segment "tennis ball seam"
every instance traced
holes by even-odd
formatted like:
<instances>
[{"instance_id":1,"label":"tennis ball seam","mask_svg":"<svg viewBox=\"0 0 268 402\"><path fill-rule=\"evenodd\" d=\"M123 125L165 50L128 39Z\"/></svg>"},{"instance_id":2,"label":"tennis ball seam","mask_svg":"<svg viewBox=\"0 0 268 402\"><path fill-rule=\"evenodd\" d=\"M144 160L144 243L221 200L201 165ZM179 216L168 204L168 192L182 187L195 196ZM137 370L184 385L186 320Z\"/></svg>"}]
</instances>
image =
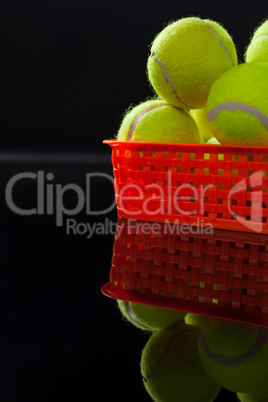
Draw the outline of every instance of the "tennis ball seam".
<instances>
[{"instance_id":1,"label":"tennis ball seam","mask_svg":"<svg viewBox=\"0 0 268 402\"><path fill-rule=\"evenodd\" d=\"M148 326L145 326L147 325L141 323L135 316L135 315L132 310L130 306L130 303L128 301L124 301L125 306L126 310L130 317L134 322L140 326L145 329L152 330L150 329L153 329Z\"/></svg>"},{"instance_id":2,"label":"tennis ball seam","mask_svg":"<svg viewBox=\"0 0 268 402\"><path fill-rule=\"evenodd\" d=\"M243 111L250 114L259 120L268 131L268 116L263 113L258 109L246 103L245 103L238 101L231 101L229 102L224 102L220 104L217 105L208 112L208 118L209 122L210 122L217 118L218 114L222 111L227 111L231 112L236 111Z\"/></svg>"},{"instance_id":3,"label":"tennis ball seam","mask_svg":"<svg viewBox=\"0 0 268 402\"><path fill-rule=\"evenodd\" d=\"M158 361L156 366L152 372L145 377L143 375L143 379L146 383L147 382L154 378L158 373L161 367L165 360L169 350L171 346L175 340L177 336L177 333L168 343L164 351L163 355Z\"/></svg>"},{"instance_id":4,"label":"tennis ball seam","mask_svg":"<svg viewBox=\"0 0 268 402\"><path fill-rule=\"evenodd\" d=\"M168 105L165 103L158 103L160 104L153 105L145 109L138 114L132 122L129 129L127 137L127 141L131 141L133 134L138 123L144 115L157 108L163 107Z\"/></svg>"},{"instance_id":5,"label":"tennis ball seam","mask_svg":"<svg viewBox=\"0 0 268 402\"><path fill-rule=\"evenodd\" d=\"M186 328L180 332L175 334L169 341L166 346L163 353L162 357L159 358L155 368L151 373L146 376L146 377L142 376L144 383L149 383L149 381L159 374L159 370L161 370L162 365L165 361L166 357L168 357L168 353L173 344L176 340L177 337L184 333L195 332L199 332L198 328L194 326L190 327L192 328ZM215 383L212 389L210 389L208 394L206 395L206 399L204 400L210 400L214 396L213 401L215 397L215 392L218 391L219 393L219 384ZM172 384L169 385L172 386Z\"/></svg>"},{"instance_id":6,"label":"tennis ball seam","mask_svg":"<svg viewBox=\"0 0 268 402\"><path fill-rule=\"evenodd\" d=\"M169 75L168 74L166 67L161 61L154 51L153 51L149 57L153 57L156 62L160 67L163 73L167 83L170 84L173 92L178 101L182 103L184 107L190 109L194 107L192 106L187 104L180 98L174 85ZM219 37L209 24L205 21L201 19L200 19L206 26L209 30L215 37L225 52L229 59L232 65L233 68L234 64L234 63L228 51Z\"/></svg>"},{"instance_id":7,"label":"tennis ball seam","mask_svg":"<svg viewBox=\"0 0 268 402\"><path fill-rule=\"evenodd\" d=\"M191 106L186 104L186 103L182 101L182 100L179 96L175 87L171 79L168 74L166 67L157 56L154 51L153 53L152 51L151 56L152 58L153 56L155 60L162 70L166 80L166 82L170 84L172 88L174 94L178 100L180 102L187 108L191 108Z\"/></svg>"},{"instance_id":8,"label":"tennis ball seam","mask_svg":"<svg viewBox=\"0 0 268 402\"><path fill-rule=\"evenodd\" d=\"M263 34L254 39L251 43L253 43L260 39L260 38L267 37L268 37L268 34Z\"/></svg>"},{"instance_id":9,"label":"tennis ball seam","mask_svg":"<svg viewBox=\"0 0 268 402\"><path fill-rule=\"evenodd\" d=\"M257 339L253 346L249 350L243 354L235 357L228 358L223 355L212 352L203 334L201 332L199 336L199 341L200 345L208 357L214 361L224 366L232 366L245 363L250 359L254 357L259 351L261 351L267 339L268 332L267 328L261 328Z\"/></svg>"},{"instance_id":10,"label":"tennis ball seam","mask_svg":"<svg viewBox=\"0 0 268 402\"><path fill-rule=\"evenodd\" d=\"M177 333L171 338L166 347L162 356L163 357L160 357L153 371L145 377L143 375L143 380L146 382L148 382L155 377L158 373L162 365L163 364L168 353L170 348L175 340L176 340L177 336L189 331L194 331L198 330L194 327L190 329L188 328L183 331L179 332L179 334Z\"/></svg>"},{"instance_id":11,"label":"tennis ball seam","mask_svg":"<svg viewBox=\"0 0 268 402\"><path fill-rule=\"evenodd\" d=\"M232 59L228 51L221 40L216 33L211 27L210 25L203 20L201 20L208 28L213 34L219 42L222 47L226 53L229 58L231 62L232 66L234 66L233 60Z\"/></svg>"}]
</instances>

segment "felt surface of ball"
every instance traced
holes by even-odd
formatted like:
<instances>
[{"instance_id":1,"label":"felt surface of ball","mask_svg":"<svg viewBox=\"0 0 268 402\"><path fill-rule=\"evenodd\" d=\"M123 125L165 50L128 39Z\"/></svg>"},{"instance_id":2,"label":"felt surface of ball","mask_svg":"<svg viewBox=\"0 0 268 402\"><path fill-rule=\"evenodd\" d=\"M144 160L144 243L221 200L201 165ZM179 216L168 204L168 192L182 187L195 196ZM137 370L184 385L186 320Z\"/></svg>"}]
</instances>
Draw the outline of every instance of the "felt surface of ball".
<instances>
[{"instance_id":1,"label":"felt surface of ball","mask_svg":"<svg viewBox=\"0 0 268 402\"><path fill-rule=\"evenodd\" d=\"M208 120L206 107L204 108L198 109L194 109L190 111L190 115L192 116L196 123L200 133L201 141L203 143L207 143L207 141L214 137L213 133L211 129L210 124Z\"/></svg>"},{"instance_id":2,"label":"felt surface of ball","mask_svg":"<svg viewBox=\"0 0 268 402\"><path fill-rule=\"evenodd\" d=\"M124 318L137 327L144 330L153 331L166 328L171 326L181 321L183 321L186 314L185 312L178 311L154 306L120 300L117 300L118 306Z\"/></svg>"},{"instance_id":3,"label":"felt surface of ball","mask_svg":"<svg viewBox=\"0 0 268 402\"><path fill-rule=\"evenodd\" d=\"M214 381L219 382L222 386L230 391L244 393L258 390L266 386L268 370L268 343L267 338L268 334L268 330L265 328L212 318L203 316L199 321L199 326L201 333L198 342L200 358L206 372Z\"/></svg>"},{"instance_id":4,"label":"felt surface of ball","mask_svg":"<svg viewBox=\"0 0 268 402\"><path fill-rule=\"evenodd\" d=\"M252 392L246 393L237 393L238 399L241 402L268 402L268 387Z\"/></svg>"},{"instance_id":5,"label":"felt surface of ball","mask_svg":"<svg viewBox=\"0 0 268 402\"><path fill-rule=\"evenodd\" d=\"M203 315L191 313L187 313L184 320L186 325L191 325L195 326L199 328L201 323L203 319Z\"/></svg>"},{"instance_id":6,"label":"felt surface of ball","mask_svg":"<svg viewBox=\"0 0 268 402\"><path fill-rule=\"evenodd\" d=\"M199 330L195 327L183 324L159 331L153 334L143 349L141 360L141 371L145 387L147 391L155 402L211 402L215 400L220 390L220 386L207 376L200 362L197 345Z\"/></svg>"},{"instance_id":7,"label":"felt surface of ball","mask_svg":"<svg viewBox=\"0 0 268 402\"><path fill-rule=\"evenodd\" d=\"M247 63L252 62L268 62L268 20L264 22L256 29L252 38L249 45L246 50L245 56L245 60Z\"/></svg>"},{"instance_id":8,"label":"felt surface of ball","mask_svg":"<svg viewBox=\"0 0 268 402\"><path fill-rule=\"evenodd\" d=\"M118 132L117 139L121 141L161 142L170 143L178 142L191 143L200 143L200 135L196 123L187 111L169 105L165 102L160 100L149 100L136 106L126 113Z\"/></svg>"},{"instance_id":9,"label":"felt surface of ball","mask_svg":"<svg viewBox=\"0 0 268 402\"><path fill-rule=\"evenodd\" d=\"M268 99L266 94L268 93L268 63L245 63L235 67L222 75L213 85L209 94L207 106L208 116L213 134L221 144L236 145L268 145Z\"/></svg>"},{"instance_id":10,"label":"felt surface of ball","mask_svg":"<svg viewBox=\"0 0 268 402\"><path fill-rule=\"evenodd\" d=\"M211 144L218 145L221 143L214 137L210 138L206 143L207 144Z\"/></svg>"},{"instance_id":11,"label":"felt surface of ball","mask_svg":"<svg viewBox=\"0 0 268 402\"><path fill-rule=\"evenodd\" d=\"M205 20L195 17L190 17L181 19L170 24L161 31L156 37L151 47L151 53L148 59L147 68L149 81L156 93L170 104L187 110L192 109L205 107L210 88L214 81L223 73L237 64L237 53L232 39L228 33L219 23L209 20Z\"/></svg>"}]
</instances>

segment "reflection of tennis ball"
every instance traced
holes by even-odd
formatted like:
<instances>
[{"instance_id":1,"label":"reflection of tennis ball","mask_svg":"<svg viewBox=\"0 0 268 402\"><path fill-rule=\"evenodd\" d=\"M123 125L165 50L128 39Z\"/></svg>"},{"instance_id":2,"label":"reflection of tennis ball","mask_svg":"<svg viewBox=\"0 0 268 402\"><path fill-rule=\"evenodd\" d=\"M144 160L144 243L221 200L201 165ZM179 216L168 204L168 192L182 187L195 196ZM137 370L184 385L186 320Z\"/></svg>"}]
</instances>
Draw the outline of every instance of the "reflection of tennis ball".
<instances>
[{"instance_id":1,"label":"reflection of tennis ball","mask_svg":"<svg viewBox=\"0 0 268 402\"><path fill-rule=\"evenodd\" d=\"M186 110L176 108L167 104L166 102L159 100L151 100L140 104L128 112L127 113L124 118L118 133L117 138L120 141L158 142L172 143L176 142L191 143L200 143L200 135L196 123Z\"/></svg>"},{"instance_id":2,"label":"reflection of tennis ball","mask_svg":"<svg viewBox=\"0 0 268 402\"><path fill-rule=\"evenodd\" d=\"M224 73L213 85L210 92L207 105L208 115L212 130L215 136L221 144L228 144L233 145L237 144L246 145L268 145L268 99L266 94L268 93L268 63L244 63Z\"/></svg>"},{"instance_id":3,"label":"reflection of tennis ball","mask_svg":"<svg viewBox=\"0 0 268 402\"><path fill-rule=\"evenodd\" d=\"M209 20L204 20L195 17L191 17L178 20L170 24L160 32L153 42L150 55L147 66L149 80L158 95L172 105L188 109L192 109L205 107L208 94L211 86L216 79L223 73L237 64L237 56L234 44L230 36L224 28L216 22Z\"/></svg>"},{"instance_id":4,"label":"reflection of tennis ball","mask_svg":"<svg viewBox=\"0 0 268 402\"><path fill-rule=\"evenodd\" d=\"M268 390L267 385L265 388L247 393L237 393L237 394L239 401L244 402L267 402L268 400Z\"/></svg>"},{"instance_id":5,"label":"reflection of tennis ball","mask_svg":"<svg viewBox=\"0 0 268 402\"><path fill-rule=\"evenodd\" d=\"M121 300L118 300L118 305L121 312L126 319L134 325L139 328L146 330L152 331L161 329L166 328L184 320L186 313L174 310L137 303L130 302Z\"/></svg>"},{"instance_id":6,"label":"reflection of tennis ball","mask_svg":"<svg viewBox=\"0 0 268 402\"><path fill-rule=\"evenodd\" d=\"M200 325L200 324L203 318L203 316L198 314L188 313L187 314L184 320L187 325L190 325L197 326L199 329Z\"/></svg>"},{"instance_id":7,"label":"reflection of tennis ball","mask_svg":"<svg viewBox=\"0 0 268 402\"><path fill-rule=\"evenodd\" d=\"M215 400L220 390L220 386L218 385L206 375L199 359L197 343L198 343L199 330L193 326L182 324L177 324L179 325L159 331L153 334L147 343L142 353L141 362L141 370L145 387L148 392L154 401L158 401L179 402L177 401L190 402L196 401L205 402L211 402Z\"/></svg>"},{"instance_id":8,"label":"reflection of tennis ball","mask_svg":"<svg viewBox=\"0 0 268 402\"><path fill-rule=\"evenodd\" d=\"M268 62L268 20L267 20L263 23L256 29L254 34L247 49L246 50L245 57L245 61L248 62Z\"/></svg>"},{"instance_id":9,"label":"reflection of tennis ball","mask_svg":"<svg viewBox=\"0 0 268 402\"><path fill-rule=\"evenodd\" d=\"M204 368L207 374L213 379L227 389L234 392L249 392L254 391L266 386L267 382L268 364L268 329L251 325L241 324L224 320L216 319L203 316L200 321L199 326L201 333L199 340L199 353Z\"/></svg>"},{"instance_id":10,"label":"reflection of tennis ball","mask_svg":"<svg viewBox=\"0 0 268 402\"><path fill-rule=\"evenodd\" d=\"M194 109L190 111L190 113L197 125L200 133L201 141L205 143L210 139L214 137L208 120L206 108L203 108L199 109Z\"/></svg>"}]
</instances>

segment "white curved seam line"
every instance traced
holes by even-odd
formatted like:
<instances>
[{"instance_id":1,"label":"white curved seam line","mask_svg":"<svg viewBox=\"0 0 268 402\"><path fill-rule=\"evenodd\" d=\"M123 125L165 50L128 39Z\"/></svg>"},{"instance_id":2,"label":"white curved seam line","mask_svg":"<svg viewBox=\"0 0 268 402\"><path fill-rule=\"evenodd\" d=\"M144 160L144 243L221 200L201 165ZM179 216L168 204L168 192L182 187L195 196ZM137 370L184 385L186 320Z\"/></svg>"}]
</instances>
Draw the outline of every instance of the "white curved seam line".
<instances>
[{"instance_id":1,"label":"white curved seam line","mask_svg":"<svg viewBox=\"0 0 268 402\"><path fill-rule=\"evenodd\" d=\"M139 322L136 318L132 310L131 309L130 305L128 301L123 302L125 303L125 307L127 311L127 312L134 322L142 327L146 329L151 329L151 328Z\"/></svg>"},{"instance_id":2,"label":"white curved seam line","mask_svg":"<svg viewBox=\"0 0 268 402\"><path fill-rule=\"evenodd\" d=\"M243 111L250 114L259 120L264 126L268 131L268 116L267 116L258 109L245 103L244 103L237 101L232 101L230 102L224 102L216 106L209 111L207 115L210 122L214 120L218 115L221 111Z\"/></svg>"},{"instance_id":3,"label":"white curved seam line","mask_svg":"<svg viewBox=\"0 0 268 402\"><path fill-rule=\"evenodd\" d=\"M257 339L253 347L243 354L239 356L228 358L222 355L213 353L210 348L207 342L202 333L200 333L199 340L201 346L209 358L218 363L225 366L231 366L245 363L247 361L252 358L262 349L264 344L267 339L268 331L267 333L267 328L261 328Z\"/></svg>"},{"instance_id":4,"label":"white curved seam line","mask_svg":"<svg viewBox=\"0 0 268 402\"><path fill-rule=\"evenodd\" d=\"M179 334L177 333L172 337L165 348L163 356L159 359L155 368L152 372L145 377L143 377L143 379L146 383L147 382L154 378L158 373L161 368L162 365L167 357L169 350L175 340L176 340L177 336L178 336L187 331L188 331L188 329L184 331L183 331L180 333ZM207 394L207 399L210 400L210 399L214 394L214 393L218 387L218 384L216 384L209 392L208 396Z\"/></svg>"},{"instance_id":5,"label":"white curved seam line","mask_svg":"<svg viewBox=\"0 0 268 402\"><path fill-rule=\"evenodd\" d=\"M164 362L166 358L170 348L177 337L186 332L190 330L189 329L185 329L180 332L176 332L174 336L171 338L167 344L163 354L162 357L160 357L153 371L145 377L143 376L144 381L147 382L149 381L156 376L158 372ZM173 327L174 327L177 325L175 324Z\"/></svg>"},{"instance_id":6,"label":"white curved seam line","mask_svg":"<svg viewBox=\"0 0 268 402\"><path fill-rule=\"evenodd\" d=\"M254 39L252 43L260 39L260 38L267 37L268 37L268 34L264 34L262 35L261 35Z\"/></svg>"},{"instance_id":7,"label":"white curved seam line","mask_svg":"<svg viewBox=\"0 0 268 402\"><path fill-rule=\"evenodd\" d=\"M192 107L183 102L179 96L173 83L171 79L168 74L165 66L157 56L154 51L153 53L152 51L151 56L152 57L153 57L158 65L159 65L162 70L166 80L166 82L170 84L172 88L174 94L180 103L181 102L185 107L190 108Z\"/></svg>"},{"instance_id":8,"label":"white curved seam line","mask_svg":"<svg viewBox=\"0 0 268 402\"><path fill-rule=\"evenodd\" d=\"M143 116L156 108L167 106L167 104L165 103L158 103L160 104L153 105L145 109L137 115L131 124L128 132L127 141L131 141L133 134L138 123Z\"/></svg>"},{"instance_id":9,"label":"white curved seam line","mask_svg":"<svg viewBox=\"0 0 268 402\"><path fill-rule=\"evenodd\" d=\"M159 359L155 368L152 372L145 377L143 377L144 381L146 382L150 381L153 377L155 377L160 369L166 358L170 348L173 343L176 339L178 335L177 332L170 340L165 348L163 356L160 358Z\"/></svg>"},{"instance_id":10,"label":"white curved seam line","mask_svg":"<svg viewBox=\"0 0 268 402\"><path fill-rule=\"evenodd\" d=\"M232 59L228 51L221 40L216 33L208 23L207 23L203 20L202 20L203 22L213 34L219 42L222 47L226 53L229 58L231 62L232 66L234 66L233 60Z\"/></svg>"}]
</instances>

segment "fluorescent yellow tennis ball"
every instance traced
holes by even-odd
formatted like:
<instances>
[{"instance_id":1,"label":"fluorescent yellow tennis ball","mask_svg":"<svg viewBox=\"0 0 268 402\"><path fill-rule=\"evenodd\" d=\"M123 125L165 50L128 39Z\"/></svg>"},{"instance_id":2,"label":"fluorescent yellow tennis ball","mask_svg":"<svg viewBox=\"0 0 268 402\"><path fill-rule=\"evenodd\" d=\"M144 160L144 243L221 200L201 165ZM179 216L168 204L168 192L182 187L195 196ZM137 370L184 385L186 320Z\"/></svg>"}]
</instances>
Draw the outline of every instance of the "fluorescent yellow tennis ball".
<instances>
[{"instance_id":1,"label":"fluorescent yellow tennis ball","mask_svg":"<svg viewBox=\"0 0 268 402\"><path fill-rule=\"evenodd\" d=\"M171 326L181 321L183 321L186 314L185 312L178 311L155 306L148 305L120 300L117 300L118 306L124 318L137 327L144 330L153 331L166 328Z\"/></svg>"},{"instance_id":2,"label":"fluorescent yellow tennis ball","mask_svg":"<svg viewBox=\"0 0 268 402\"><path fill-rule=\"evenodd\" d=\"M245 393L258 390L266 386L267 382L268 368L268 329L251 325L241 324L225 320L215 319L203 316L200 321L199 326L201 333L199 340L199 352L201 361L206 372L210 377L227 389L234 392L240 392Z\"/></svg>"},{"instance_id":3,"label":"fluorescent yellow tennis ball","mask_svg":"<svg viewBox=\"0 0 268 402\"><path fill-rule=\"evenodd\" d=\"M218 145L221 143L214 137L210 138L206 143L207 144L211 144Z\"/></svg>"},{"instance_id":4,"label":"fluorescent yellow tennis ball","mask_svg":"<svg viewBox=\"0 0 268 402\"><path fill-rule=\"evenodd\" d=\"M121 141L161 142L168 143L200 143L200 136L198 128L194 120L187 111L172 106L161 100L157 99L144 102L136 106L126 113L118 132L117 139Z\"/></svg>"},{"instance_id":5,"label":"fluorescent yellow tennis ball","mask_svg":"<svg viewBox=\"0 0 268 402\"><path fill-rule=\"evenodd\" d=\"M214 137L213 137L209 140L208 140L206 144L219 145L220 145L220 142ZM219 154L217 155L218 159L219 160L224 160L224 156L223 154ZM210 159L210 154L206 154L208 153L204 154L204 159ZM220 175L220 172L217 173Z\"/></svg>"},{"instance_id":6,"label":"fluorescent yellow tennis ball","mask_svg":"<svg viewBox=\"0 0 268 402\"><path fill-rule=\"evenodd\" d=\"M213 85L209 94L207 106L208 116L213 134L221 144L228 144L233 145L237 144L246 145L268 145L268 100L267 96L268 90L268 63L254 63L253 62L239 65L224 73Z\"/></svg>"},{"instance_id":7,"label":"fluorescent yellow tennis ball","mask_svg":"<svg viewBox=\"0 0 268 402\"><path fill-rule=\"evenodd\" d=\"M170 104L187 110L192 109L205 107L209 91L214 81L223 73L237 64L237 53L232 39L228 33L219 23L207 19L205 20L195 17L189 17L174 22L170 24L157 35L151 47L151 53L148 59L147 67L149 80L156 93Z\"/></svg>"},{"instance_id":8,"label":"fluorescent yellow tennis ball","mask_svg":"<svg viewBox=\"0 0 268 402\"><path fill-rule=\"evenodd\" d=\"M247 49L246 50L245 57L245 61L248 62L268 62L268 20L267 20L261 24L255 31L253 36Z\"/></svg>"},{"instance_id":9,"label":"fluorescent yellow tennis ball","mask_svg":"<svg viewBox=\"0 0 268 402\"><path fill-rule=\"evenodd\" d=\"M145 387L152 399L157 402L211 402L215 400L220 390L220 386L209 377L206 374L201 364L198 353L198 342L199 330L193 326L183 324L179 324L170 328L158 331L153 334L145 346L141 358L141 371Z\"/></svg>"},{"instance_id":10,"label":"fluorescent yellow tennis ball","mask_svg":"<svg viewBox=\"0 0 268 402\"><path fill-rule=\"evenodd\" d=\"M190 111L190 115L192 116L196 123L200 132L201 142L205 143L214 136L213 134L208 120L206 107L198 109L194 109Z\"/></svg>"}]
</instances>

